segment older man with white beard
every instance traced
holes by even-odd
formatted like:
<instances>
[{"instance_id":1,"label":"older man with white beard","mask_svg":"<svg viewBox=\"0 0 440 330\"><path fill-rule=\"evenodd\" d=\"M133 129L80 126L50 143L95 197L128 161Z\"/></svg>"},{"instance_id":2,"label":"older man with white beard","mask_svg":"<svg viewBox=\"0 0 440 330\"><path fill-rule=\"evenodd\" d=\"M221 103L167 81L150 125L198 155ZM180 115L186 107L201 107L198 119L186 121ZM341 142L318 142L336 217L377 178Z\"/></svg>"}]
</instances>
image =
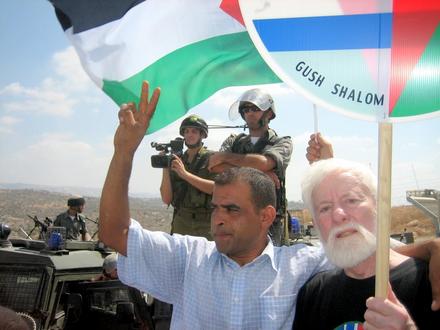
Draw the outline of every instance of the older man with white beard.
<instances>
[{"instance_id":1,"label":"older man with white beard","mask_svg":"<svg viewBox=\"0 0 440 330\"><path fill-rule=\"evenodd\" d=\"M376 179L369 168L359 164L338 159L326 159L313 164L304 178L302 183L303 201L312 213L314 223L329 260L338 267L343 268L320 273L307 282L300 291L298 296L294 329L414 329L432 329L440 324L440 312L431 311L432 294L428 276L428 265L425 261L407 257L390 249L390 279L391 285L387 299L374 298L376 238L374 234L376 230Z\"/></svg>"}]
</instances>

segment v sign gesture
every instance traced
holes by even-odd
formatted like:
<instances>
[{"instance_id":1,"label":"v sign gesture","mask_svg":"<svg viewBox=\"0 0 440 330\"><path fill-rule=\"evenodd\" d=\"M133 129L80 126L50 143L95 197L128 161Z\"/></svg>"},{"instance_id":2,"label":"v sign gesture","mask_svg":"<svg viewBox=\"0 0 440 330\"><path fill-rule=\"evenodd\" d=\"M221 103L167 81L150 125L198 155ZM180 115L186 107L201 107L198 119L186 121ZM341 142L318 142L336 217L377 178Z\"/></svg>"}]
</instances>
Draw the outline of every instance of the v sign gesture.
<instances>
[{"instance_id":1,"label":"v sign gesture","mask_svg":"<svg viewBox=\"0 0 440 330\"><path fill-rule=\"evenodd\" d=\"M122 152L132 154L134 153L142 140L148 127L157 105L160 93L160 89L156 87L150 100L149 99L149 86L148 82L143 82L141 95L139 109L136 109L136 105L133 103L124 104L122 105L118 114L120 124L116 132L114 139L115 152Z\"/></svg>"},{"instance_id":2,"label":"v sign gesture","mask_svg":"<svg viewBox=\"0 0 440 330\"><path fill-rule=\"evenodd\" d=\"M129 210L128 195L128 184L131 172L134 154L144 136L157 105L160 93L160 89L155 89L150 100L149 97L149 84L145 81L142 86L141 98L138 110L133 102L131 103L122 105L118 115L120 122L115 134L114 143L115 148L101 196L100 207L100 211L99 234L100 240L120 253L126 256L127 250L127 241L128 229L131 223Z\"/></svg>"}]
</instances>

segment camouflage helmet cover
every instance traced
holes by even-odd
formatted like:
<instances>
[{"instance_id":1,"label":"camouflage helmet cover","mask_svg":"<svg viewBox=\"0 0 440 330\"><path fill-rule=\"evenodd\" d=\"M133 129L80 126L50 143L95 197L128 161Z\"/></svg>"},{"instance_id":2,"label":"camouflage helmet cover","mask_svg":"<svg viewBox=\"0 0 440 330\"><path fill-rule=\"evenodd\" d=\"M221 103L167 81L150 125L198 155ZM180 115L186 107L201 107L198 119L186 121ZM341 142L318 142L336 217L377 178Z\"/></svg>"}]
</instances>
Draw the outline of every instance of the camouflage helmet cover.
<instances>
[{"instance_id":1,"label":"camouflage helmet cover","mask_svg":"<svg viewBox=\"0 0 440 330\"><path fill-rule=\"evenodd\" d=\"M208 126L204 119L196 115L190 115L183 120L180 126L179 134L183 137L185 128L194 127L194 128L198 128L203 133L202 135L203 137L203 134L205 139L208 135Z\"/></svg>"}]
</instances>

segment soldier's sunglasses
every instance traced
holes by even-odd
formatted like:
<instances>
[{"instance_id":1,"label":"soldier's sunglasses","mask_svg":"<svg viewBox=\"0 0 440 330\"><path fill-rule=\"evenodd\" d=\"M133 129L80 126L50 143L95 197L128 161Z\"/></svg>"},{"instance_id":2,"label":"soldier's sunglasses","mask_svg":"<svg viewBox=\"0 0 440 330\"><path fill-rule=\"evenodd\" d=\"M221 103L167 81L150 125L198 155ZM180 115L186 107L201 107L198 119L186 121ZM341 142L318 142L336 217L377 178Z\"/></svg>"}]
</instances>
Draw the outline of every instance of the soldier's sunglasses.
<instances>
[{"instance_id":1,"label":"soldier's sunglasses","mask_svg":"<svg viewBox=\"0 0 440 330\"><path fill-rule=\"evenodd\" d=\"M257 112L262 110L257 107L258 106L252 105L247 105L240 107L239 112L240 110L240 113Z\"/></svg>"}]
</instances>

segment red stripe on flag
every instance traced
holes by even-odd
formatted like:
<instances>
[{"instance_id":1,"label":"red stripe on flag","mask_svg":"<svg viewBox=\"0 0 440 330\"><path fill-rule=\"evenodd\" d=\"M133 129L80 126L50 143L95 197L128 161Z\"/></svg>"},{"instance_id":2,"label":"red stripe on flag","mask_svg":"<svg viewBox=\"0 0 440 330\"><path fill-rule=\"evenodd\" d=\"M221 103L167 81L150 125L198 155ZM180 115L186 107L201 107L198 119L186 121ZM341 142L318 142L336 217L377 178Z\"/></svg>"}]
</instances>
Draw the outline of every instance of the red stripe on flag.
<instances>
[{"instance_id":1,"label":"red stripe on flag","mask_svg":"<svg viewBox=\"0 0 440 330\"><path fill-rule=\"evenodd\" d=\"M390 104L389 113L391 114L407 82L411 77L412 72L424 51L436 28L440 23L440 0L393 0L393 26L391 56L390 98Z\"/></svg>"},{"instance_id":2,"label":"red stripe on flag","mask_svg":"<svg viewBox=\"0 0 440 330\"><path fill-rule=\"evenodd\" d=\"M244 21L241 12L238 0L222 0L221 5L220 3L220 8L229 15L231 16L244 26Z\"/></svg>"}]
</instances>

